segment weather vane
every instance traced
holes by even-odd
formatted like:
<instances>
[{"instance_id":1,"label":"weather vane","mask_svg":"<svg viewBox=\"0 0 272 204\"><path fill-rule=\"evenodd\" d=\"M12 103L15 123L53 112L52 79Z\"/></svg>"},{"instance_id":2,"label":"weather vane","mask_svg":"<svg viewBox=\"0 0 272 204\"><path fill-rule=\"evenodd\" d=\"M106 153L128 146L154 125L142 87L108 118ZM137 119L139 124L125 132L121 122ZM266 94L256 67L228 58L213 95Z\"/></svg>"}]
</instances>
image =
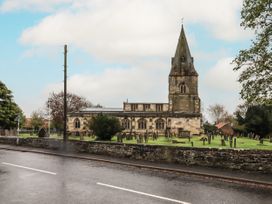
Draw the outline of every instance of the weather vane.
<instances>
[{"instance_id":1,"label":"weather vane","mask_svg":"<svg viewBox=\"0 0 272 204\"><path fill-rule=\"evenodd\" d=\"M181 22L182 20L182 26L183 24L184 18L182 16Z\"/></svg>"}]
</instances>

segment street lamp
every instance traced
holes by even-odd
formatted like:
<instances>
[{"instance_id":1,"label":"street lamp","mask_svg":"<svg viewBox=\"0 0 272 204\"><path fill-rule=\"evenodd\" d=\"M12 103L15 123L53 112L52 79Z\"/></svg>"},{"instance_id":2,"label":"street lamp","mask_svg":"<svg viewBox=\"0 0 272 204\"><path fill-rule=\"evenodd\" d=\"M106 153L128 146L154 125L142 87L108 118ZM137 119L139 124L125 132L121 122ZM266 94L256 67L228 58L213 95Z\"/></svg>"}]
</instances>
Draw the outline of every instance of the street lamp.
<instances>
[{"instance_id":1,"label":"street lamp","mask_svg":"<svg viewBox=\"0 0 272 204\"><path fill-rule=\"evenodd\" d=\"M18 115L15 120L17 121L17 134L19 137L20 127L20 115Z\"/></svg>"}]
</instances>

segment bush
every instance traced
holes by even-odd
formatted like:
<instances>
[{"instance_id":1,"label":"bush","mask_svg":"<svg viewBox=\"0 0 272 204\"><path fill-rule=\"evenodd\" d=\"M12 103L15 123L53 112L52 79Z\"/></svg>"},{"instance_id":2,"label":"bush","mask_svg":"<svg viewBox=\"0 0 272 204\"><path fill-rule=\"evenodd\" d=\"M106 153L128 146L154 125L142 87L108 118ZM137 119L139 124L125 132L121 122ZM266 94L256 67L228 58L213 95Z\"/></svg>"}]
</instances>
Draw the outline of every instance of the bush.
<instances>
[{"instance_id":1,"label":"bush","mask_svg":"<svg viewBox=\"0 0 272 204\"><path fill-rule=\"evenodd\" d=\"M116 133L121 131L122 130L121 125L119 121L116 117L113 117L105 115L99 115L91 119L89 128L92 130L97 137L97 140L111 140L111 139Z\"/></svg>"}]
</instances>

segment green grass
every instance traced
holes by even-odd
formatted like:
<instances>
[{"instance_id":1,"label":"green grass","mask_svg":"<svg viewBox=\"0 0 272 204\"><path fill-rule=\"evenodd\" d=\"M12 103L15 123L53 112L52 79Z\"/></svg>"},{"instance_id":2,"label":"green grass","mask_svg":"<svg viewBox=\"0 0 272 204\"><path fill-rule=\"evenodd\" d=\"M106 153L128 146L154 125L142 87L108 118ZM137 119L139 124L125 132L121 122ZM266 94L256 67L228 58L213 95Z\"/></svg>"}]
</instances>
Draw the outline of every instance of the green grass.
<instances>
[{"instance_id":1,"label":"green grass","mask_svg":"<svg viewBox=\"0 0 272 204\"><path fill-rule=\"evenodd\" d=\"M203 148L216 148L229 149L230 147L229 141L226 141L226 146L221 146L221 137L219 136L215 136L214 140L211 140L211 144L210 144L206 141L204 146L199 136L195 136L191 138L190 142L188 138L173 138L173 140L177 140L179 142L183 142L181 143L172 143L172 140L162 136L158 138L158 139L154 141L150 138L148 142L149 145L162 145L175 146L188 147L192 147L191 142L193 142L194 147ZM259 141L243 137L238 137L236 143L236 148L234 149L257 149L268 150L272 150L272 144L268 140L264 140L263 146ZM124 143L131 144L136 144L136 140L123 140ZM118 139L115 137L113 137L112 141L116 141Z\"/></svg>"},{"instance_id":2,"label":"green grass","mask_svg":"<svg viewBox=\"0 0 272 204\"><path fill-rule=\"evenodd\" d=\"M202 141L200 140L201 136L195 136L191 138L191 141L188 140L188 138L173 138L173 140L175 140L183 143L172 143L172 139L165 138L164 136L160 136L158 139L153 141L150 137L147 144L150 145L164 145L171 146L192 147L191 142L193 142L194 146L194 147L203 148L216 148L229 149L230 147L229 141L226 141L226 146L221 146L221 137L219 136L215 136L214 140L211 140L211 144L210 144L206 141L204 146ZM239 137L238 139L237 137L236 149L253 149L268 150L272 150L272 143L271 143L266 139L262 145L258 140L255 140L244 137ZM137 144L137 141L135 139L131 140L127 140L125 139L124 138L123 143L128 144ZM31 136L28 134L20 134L21 139L22 138L29 138L27 137L37 138L37 135L33 135ZM83 141L94 141L95 139L96 138L92 137L85 136ZM69 136L69 140L80 140L80 136ZM55 134L49 136L51 137L49 138L62 139L64 138ZM118 137L114 136L111 141L113 142L117 142L117 138Z\"/></svg>"}]
</instances>

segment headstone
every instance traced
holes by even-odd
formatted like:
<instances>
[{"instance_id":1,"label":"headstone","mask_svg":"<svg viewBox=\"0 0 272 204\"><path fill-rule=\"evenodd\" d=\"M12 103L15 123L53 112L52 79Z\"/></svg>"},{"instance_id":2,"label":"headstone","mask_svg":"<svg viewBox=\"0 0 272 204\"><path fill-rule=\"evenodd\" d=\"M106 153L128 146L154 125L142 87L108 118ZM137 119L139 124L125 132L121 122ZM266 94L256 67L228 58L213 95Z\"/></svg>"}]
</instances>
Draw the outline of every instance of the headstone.
<instances>
[{"instance_id":1,"label":"headstone","mask_svg":"<svg viewBox=\"0 0 272 204\"><path fill-rule=\"evenodd\" d=\"M225 140L223 139L221 139L221 146L226 146Z\"/></svg>"},{"instance_id":2,"label":"headstone","mask_svg":"<svg viewBox=\"0 0 272 204\"><path fill-rule=\"evenodd\" d=\"M144 142L147 143L148 143L148 135L147 131L144 135Z\"/></svg>"},{"instance_id":3,"label":"headstone","mask_svg":"<svg viewBox=\"0 0 272 204\"><path fill-rule=\"evenodd\" d=\"M46 128L41 128L38 133L38 137L42 138L47 137L48 137L47 133L45 129Z\"/></svg>"},{"instance_id":4,"label":"headstone","mask_svg":"<svg viewBox=\"0 0 272 204\"><path fill-rule=\"evenodd\" d=\"M208 134L208 144L211 144L211 134Z\"/></svg>"},{"instance_id":5,"label":"headstone","mask_svg":"<svg viewBox=\"0 0 272 204\"><path fill-rule=\"evenodd\" d=\"M139 136L139 143L141 143L142 145L143 141L143 135L141 133Z\"/></svg>"}]
</instances>

